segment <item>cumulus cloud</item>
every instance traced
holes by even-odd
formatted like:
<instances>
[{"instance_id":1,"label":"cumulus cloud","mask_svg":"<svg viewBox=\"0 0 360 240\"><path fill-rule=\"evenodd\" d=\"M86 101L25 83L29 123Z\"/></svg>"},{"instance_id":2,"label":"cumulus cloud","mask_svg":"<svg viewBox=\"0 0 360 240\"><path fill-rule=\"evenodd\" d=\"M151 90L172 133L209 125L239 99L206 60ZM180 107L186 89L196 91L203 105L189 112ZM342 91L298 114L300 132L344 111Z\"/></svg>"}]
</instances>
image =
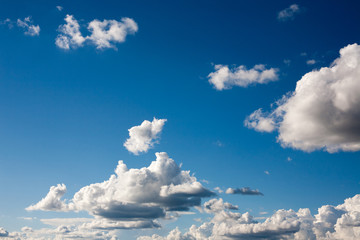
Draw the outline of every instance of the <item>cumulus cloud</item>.
<instances>
[{"instance_id":1,"label":"cumulus cloud","mask_svg":"<svg viewBox=\"0 0 360 240\"><path fill-rule=\"evenodd\" d=\"M146 120L142 122L140 126L135 126L129 129L129 137L124 144L124 147L129 151L136 155L142 152L147 152L151 148L152 148L157 141L165 123L168 120L164 119L158 119L154 118L152 122Z\"/></svg>"},{"instance_id":2,"label":"cumulus cloud","mask_svg":"<svg viewBox=\"0 0 360 240\"><path fill-rule=\"evenodd\" d=\"M65 20L66 24L60 25L58 29L60 33L56 38L55 43L59 48L68 49L72 48L81 47L85 41L86 40L82 35L80 31L80 26L77 20L71 15L66 15Z\"/></svg>"},{"instance_id":3,"label":"cumulus cloud","mask_svg":"<svg viewBox=\"0 0 360 240\"><path fill-rule=\"evenodd\" d=\"M88 36L83 36L80 30L80 25L76 19L71 15L66 15L65 20L66 24L60 25L58 29L59 33L54 43L60 48L65 49L75 48L83 46L85 42L96 46L97 49L113 48L116 49L116 43L121 43L125 41L127 35L136 33L138 29L137 23L131 18L122 18L121 21L111 20L106 20L100 21L96 19L88 23L88 27L87 28L91 34Z\"/></svg>"},{"instance_id":4,"label":"cumulus cloud","mask_svg":"<svg viewBox=\"0 0 360 240\"><path fill-rule=\"evenodd\" d=\"M250 195L262 195L263 197L263 193L261 193L258 189L254 190L249 188L250 187L245 187L241 188L229 188L226 190L226 194L233 194Z\"/></svg>"},{"instance_id":5,"label":"cumulus cloud","mask_svg":"<svg viewBox=\"0 0 360 240\"><path fill-rule=\"evenodd\" d=\"M352 240L359 239L360 235L360 195L357 195L352 198L346 199L343 205L334 206L326 205L319 208L318 212L315 216L311 215L310 209L305 208L297 211L280 209L262 222L258 222L248 213L243 214L231 211L237 209L229 208L225 205L222 199L212 199L203 204L206 212L213 215L210 221L202 223L199 227L192 225L187 232L183 233L177 228L171 231L168 236L163 237L158 235L138 237L138 240L168 240L172 239L183 240L207 240L230 239L284 239L301 240L305 239L314 240L330 240L347 239Z\"/></svg>"},{"instance_id":6,"label":"cumulus cloud","mask_svg":"<svg viewBox=\"0 0 360 240\"><path fill-rule=\"evenodd\" d=\"M126 165L120 160L114 174L108 180L101 183L96 183L83 187L75 194L71 200L67 201L60 199L66 191L66 187L62 184L52 187L46 197L34 205L30 206L26 210L31 211L35 210L52 211L86 211L97 218L107 220L106 224L114 227L123 228L127 226L133 228L137 226L144 227L157 227L160 225L152 220L160 218L165 218L167 213L173 211L186 211L195 206L200 206L202 198L214 195L214 193L202 186L193 175L192 177L189 171L183 171L166 153L156 153L156 160L151 163L149 167L145 167L140 169L128 169Z\"/></svg>"},{"instance_id":7,"label":"cumulus cloud","mask_svg":"<svg viewBox=\"0 0 360 240\"><path fill-rule=\"evenodd\" d=\"M292 4L287 8L282 10L278 13L277 18L280 21L284 21L293 20L296 14L298 14L300 11L300 9L298 5L296 4Z\"/></svg>"},{"instance_id":8,"label":"cumulus cloud","mask_svg":"<svg viewBox=\"0 0 360 240\"><path fill-rule=\"evenodd\" d=\"M344 151L360 151L360 46L356 44L352 44L345 47L340 50L340 57L333 62L330 67L324 67L319 70L314 70L304 75L297 83L295 91L284 96L275 105L277 107L268 113L263 113L261 109L257 110L244 121L245 125L258 131L263 131L270 132L276 129L279 133L278 140L283 147L289 147L309 152L320 149L323 149L331 153L341 150Z\"/></svg>"},{"instance_id":9,"label":"cumulus cloud","mask_svg":"<svg viewBox=\"0 0 360 240\"><path fill-rule=\"evenodd\" d=\"M214 65L215 71L208 75L209 83L213 85L215 89L219 90L230 89L234 86L246 87L250 85L259 84L265 84L269 82L278 80L278 69L272 68L266 69L265 65L259 64L250 69L248 69L243 65L236 67L230 68L226 65Z\"/></svg>"}]
</instances>

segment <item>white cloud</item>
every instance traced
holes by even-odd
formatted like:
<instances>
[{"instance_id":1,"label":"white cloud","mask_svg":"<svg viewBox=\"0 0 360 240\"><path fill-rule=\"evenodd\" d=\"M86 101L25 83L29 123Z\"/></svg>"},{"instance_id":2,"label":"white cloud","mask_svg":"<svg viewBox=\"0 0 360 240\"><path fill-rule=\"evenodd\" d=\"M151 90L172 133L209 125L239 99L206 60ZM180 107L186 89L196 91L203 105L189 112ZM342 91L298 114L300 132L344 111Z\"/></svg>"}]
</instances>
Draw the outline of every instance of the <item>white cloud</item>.
<instances>
[{"instance_id":1,"label":"white cloud","mask_svg":"<svg viewBox=\"0 0 360 240\"><path fill-rule=\"evenodd\" d=\"M313 65L317 62L313 59L309 59L311 60L307 60L306 63L308 65Z\"/></svg>"},{"instance_id":2,"label":"white cloud","mask_svg":"<svg viewBox=\"0 0 360 240\"><path fill-rule=\"evenodd\" d=\"M142 152L146 152L153 147L159 137L164 125L167 120L165 119L158 119L154 118L152 122L147 120L143 121L141 125L133 127L129 129L129 137L124 144L124 147L129 151L137 155Z\"/></svg>"},{"instance_id":3,"label":"white cloud","mask_svg":"<svg viewBox=\"0 0 360 240\"><path fill-rule=\"evenodd\" d=\"M214 193L203 187L194 176L190 175L189 171L182 171L178 165L164 153L156 153L156 160L151 163L149 167L145 167L140 169L128 169L126 165L120 160L114 174L106 181L89 185L82 188L76 193L72 199L67 202L60 199L66 191L65 185L59 185L52 187L46 197L36 204L29 207L25 210L31 211L35 210L52 211L86 211L99 219L105 219L107 225L122 227L128 226L133 228L136 226L148 226L157 227L160 225L152 220L159 218L165 218L167 212L178 211L187 211L190 207L199 206L203 197L208 197L214 195Z\"/></svg>"},{"instance_id":4,"label":"white cloud","mask_svg":"<svg viewBox=\"0 0 360 240\"><path fill-rule=\"evenodd\" d=\"M269 132L277 129L279 133L278 140L282 146L298 149L309 152L320 149L323 149L329 152L344 151L356 151L360 150L360 50L360 46L356 44L352 44L345 47L340 50L340 57L333 62L330 67L324 67L319 70L314 70L304 75L298 82L294 92L284 96L281 100L277 102L277 106L272 112L265 114L260 109L256 111L245 120L245 125L258 131L265 131ZM263 122L271 124L262 124Z\"/></svg>"},{"instance_id":5,"label":"white cloud","mask_svg":"<svg viewBox=\"0 0 360 240\"><path fill-rule=\"evenodd\" d=\"M92 34L87 38L93 42L97 47L98 49L109 48L116 48L114 43L120 43L125 41L127 35L136 33L138 31L138 27L136 22L130 18L122 18L120 22L113 20L102 20L104 21L95 20L91 21L88 26L88 29Z\"/></svg>"},{"instance_id":6,"label":"white cloud","mask_svg":"<svg viewBox=\"0 0 360 240\"><path fill-rule=\"evenodd\" d=\"M284 21L293 20L295 15L300 12L300 9L298 5L297 4L293 4L288 7L289 8L283 9L283 10L279 12L277 17L279 21Z\"/></svg>"},{"instance_id":7,"label":"white cloud","mask_svg":"<svg viewBox=\"0 0 360 240\"><path fill-rule=\"evenodd\" d=\"M212 199L204 204L204 208L207 213L213 214L212 220L204 222L199 227L192 225L187 232L181 233L178 228L171 231L167 236L163 237L156 235L139 237L138 240L209 240L232 239L284 239L301 240L305 239L314 240L334 240L343 239L352 240L359 239L360 235L360 195L357 195L352 198L346 199L344 204L336 206L325 205L318 209L318 215L312 216L309 209L299 209L297 212L292 210L278 210L271 216L267 218L260 217L266 219L262 222L258 222L248 213L242 214L228 210L235 210L226 206L222 199Z\"/></svg>"},{"instance_id":8,"label":"white cloud","mask_svg":"<svg viewBox=\"0 0 360 240\"><path fill-rule=\"evenodd\" d=\"M58 11L62 11L63 9L63 7L61 6L56 6L56 7Z\"/></svg>"},{"instance_id":9,"label":"white cloud","mask_svg":"<svg viewBox=\"0 0 360 240\"><path fill-rule=\"evenodd\" d=\"M208 75L209 83L214 85L215 89L219 90L230 89L234 86L246 87L250 85L259 84L265 84L271 81L278 81L278 69L272 68L266 69L265 65L259 64L250 69L248 69L243 65L236 67L230 69L227 65L215 65L214 68L216 71L211 73Z\"/></svg>"},{"instance_id":10,"label":"white cloud","mask_svg":"<svg viewBox=\"0 0 360 240\"><path fill-rule=\"evenodd\" d=\"M80 31L80 26L77 20L71 15L66 15L65 19L66 23L67 24L60 25L58 29L60 33L56 38L55 42L56 44L59 48L68 49L72 48L81 47L85 41L86 40L82 35Z\"/></svg>"},{"instance_id":11,"label":"white cloud","mask_svg":"<svg viewBox=\"0 0 360 240\"><path fill-rule=\"evenodd\" d=\"M100 21L96 19L88 23L88 27L87 28L91 34L85 37L82 34L80 30L80 26L77 20L71 15L66 15L65 20L67 24L60 25L58 30L60 33L57 37L55 42L58 47L64 49L76 48L83 46L85 42L95 45L97 49L112 48L116 49L115 43L120 43L125 41L127 35L136 33L138 29L137 23L131 18L122 18L121 21L111 20L106 20Z\"/></svg>"},{"instance_id":12,"label":"white cloud","mask_svg":"<svg viewBox=\"0 0 360 240\"><path fill-rule=\"evenodd\" d=\"M233 194L250 195L263 195L263 193L261 193L258 189L254 190L249 188L250 187L244 187L242 188L229 188L226 190L226 194Z\"/></svg>"},{"instance_id":13,"label":"white cloud","mask_svg":"<svg viewBox=\"0 0 360 240\"><path fill-rule=\"evenodd\" d=\"M28 18L27 16L24 20L18 19L17 20L17 26L23 28L25 32L26 35L33 36L39 36L40 32L40 28L39 25L33 25L32 22L30 15Z\"/></svg>"},{"instance_id":14,"label":"white cloud","mask_svg":"<svg viewBox=\"0 0 360 240\"><path fill-rule=\"evenodd\" d=\"M267 175L270 175L270 172L269 171L265 171L263 172Z\"/></svg>"}]
</instances>

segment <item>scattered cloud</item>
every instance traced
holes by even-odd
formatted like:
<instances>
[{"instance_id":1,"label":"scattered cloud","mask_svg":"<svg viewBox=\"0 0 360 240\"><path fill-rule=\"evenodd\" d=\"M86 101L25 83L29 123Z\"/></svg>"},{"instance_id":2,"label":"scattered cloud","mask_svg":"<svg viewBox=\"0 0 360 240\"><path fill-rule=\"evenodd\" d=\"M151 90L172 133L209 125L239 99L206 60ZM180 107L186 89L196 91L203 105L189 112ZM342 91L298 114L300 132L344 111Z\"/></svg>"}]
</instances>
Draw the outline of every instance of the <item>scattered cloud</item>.
<instances>
[{"instance_id":1,"label":"scattered cloud","mask_svg":"<svg viewBox=\"0 0 360 240\"><path fill-rule=\"evenodd\" d=\"M277 19L280 21L286 21L293 20L296 14L298 14L300 11L300 9L298 5L297 4L293 4L288 7L289 8L284 9L279 12L278 11Z\"/></svg>"},{"instance_id":2,"label":"scattered cloud","mask_svg":"<svg viewBox=\"0 0 360 240\"><path fill-rule=\"evenodd\" d=\"M263 192L262 194L258 189L254 190L253 190L248 187L245 187L241 188L229 188L226 190L226 194L233 194L250 195L259 195L263 196Z\"/></svg>"},{"instance_id":3,"label":"scattered cloud","mask_svg":"<svg viewBox=\"0 0 360 240\"><path fill-rule=\"evenodd\" d=\"M291 162L292 160L291 156L290 158L289 156L287 159L288 162Z\"/></svg>"},{"instance_id":4,"label":"scattered cloud","mask_svg":"<svg viewBox=\"0 0 360 240\"><path fill-rule=\"evenodd\" d=\"M213 218L209 222L204 222L199 227L192 225L187 232L183 233L177 228L171 231L167 236L163 237L156 235L139 237L137 240L165 240L174 239L185 240L189 239L194 240L217 239L290 239L298 240L309 239L325 240L350 239L354 240L359 238L360 234L360 195L356 195L352 198L346 199L343 204L337 206L325 205L318 209L318 214L312 216L309 209L305 208L297 211L281 209L277 211L270 217L259 217L265 221L259 222L248 213L241 214L229 210L236 210L237 208L230 208L224 203L222 199L212 199L204 204L204 210L208 209L207 213L213 214Z\"/></svg>"},{"instance_id":5,"label":"scattered cloud","mask_svg":"<svg viewBox=\"0 0 360 240\"><path fill-rule=\"evenodd\" d=\"M270 175L270 172L269 171L265 171L263 172L267 175Z\"/></svg>"},{"instance_id":6,"label":"scattered cloud","mask_svg":"<svg viewBox=\"0 0 360 240\"><path fill-rule=\"evenodd\" d=\"M76 19L71 15L66 15L65 20L66 24L60 25L58 29L59 33L55 41L56 44L59 48L66 49L82 47L85 42L89 42L89 44L95 45L97 49L101 49L110 48L116 49L116 43L121 43L125 41L127 35L136 33L138 29L137 23L131 18L122 18L121 21L111 20L106 20L100 21L96 19L88 23L87 29L91 34L85 37L82 34L80 30L80 25Z\"/></svg>"},{"instance_id":7,"label":"scattered cloud","mask_svg":"<svg viewBox=\"0 0 360 240\"><path fill-rule=\"evenodd\" d=\"M135 126L129 129L129 138L125 141L124 146L128 151L133 153L133 154L137 155L142 152L147 152L151 148L152 148L157 141L165 123L168 120L164 119L158 119L154 118L152 122L146 120L142 122L140 126Z\"/></svg>"},{"instance_id":8,"label":"scattered cloud","mask_svg":"<svg viewBox=\"0 0 360 240\"><path fill-rule=\"evenodd\" d=\"M261 109L257 110L246 119L244 123L247 127L260 131L271 132L278 129L279 134L277 139L283 147L289 147L302 150L308 152L323 149L331 153L339 151L360 151L360 86L359 82L360 68L360 46L356 44L352 44L345 47L340 50L340 57L333 62L330 67L324 67L319 70L314 70L304 75L297 83L295 91L283 96L281 100L276 103L276 108L269 113L263 113Z\"/></svg>"},{"instance_id":9,"label":"scattered cloud","mask_svg":"<svg viewBox=\"0 0 360 240\"><path fill-rule=\"evenodd\" d=\"M56 7L58 11L62 11L63 9L63 7L61 6L56 6Z\"/></svg>"},{"instance_id":10,"label":"scattered cloud","mask_svg":"<svg viewBox=\"0 0 360 240\"><path fill-rule=\"evenodd\" d=\"M311 60L307 60L306 63L308 65L313 65L317 62L313 59L309 59Z\"/></svg>"},{"instance_id":11,"label":"scattered cloud","mask_svg":"<svg viewBox=\"0 0 360 240\"><path fill-rule=\"evenodd\" d=\"M219 193L223 193L224 192L220 187L216 187L213 189Z\"/></svg>"},{"instance_id":12,"label":"scattered cloud","mask_svg":"<svg viewBox=\"0 0 360 240\"><path fill-rule=\"evenodd\" d=\"M101 183L95 183L81 188L70 201L61 200L66 191L66 186L62 184L51 187L47 196L37 203L25 209L29 211L39 210L46 211L86 211L90 214L96 217L96 222L86 223L92 227L103 228L107 226L114 229L123 228L134 228L159 227L160 225L153 220L160 218L165 218L167 213L175 211L188 211L191 207L200 206L202 198L212 196L215 194L202 186L193 175L192 177L189 171L182 171L175 161L168 157L166 153L156 153L156 160L151 163L149 167L145 167L140 169L128 169L126 165L120 160L114 174L108 180Z\"/></svg>"},{"instance_id":13,"label":"scattered cloud","mask_svg":"<svg viewBox=\"0 0 360 240\"><path fill-rule=\"evenodd\" d=\"M40 32L40 28L39 25L34 25L32 24L33 22L30 16L28 18L27 16L24 20L18 19L17 20L17 26L24 29L26 35L33 36L39 36Z\"/></svg>"},{"instance_id":14,"label":"scattered cloud","mask_svg":"<svg viewBox=\"0 0 360 240\"><path fill-rule=\"evenodd\" d=\"M278 69L272 68L266 69L265 65L259 64L248 70L244 65L236 67L230 68L226 65L214 65L215 72L213 72L208 75L209 83L213 85L215 89L219 90L230 89L234 86L245 87L256 84L265 84L269 82L278 80Z\"/></svg>"},{"instance_id":15,"label":"scattered cloud","mask_svg":"<svg viewBox=\"0 0 360 240\"><path fill-rule=\"evenodd\" d=\"M34 25L33 23L33 19L32 21L31 16L27 16L29 17L24 18L24 20L19 19L15 22L8 18L2 21L0 21L0 25L7 25L10 29L14 27L15 23L16 25L16 26L24 30L24 34L26 35L33 36L39 36L40 32L40 28L39 25Z\"/></svg>"}]
</instances>

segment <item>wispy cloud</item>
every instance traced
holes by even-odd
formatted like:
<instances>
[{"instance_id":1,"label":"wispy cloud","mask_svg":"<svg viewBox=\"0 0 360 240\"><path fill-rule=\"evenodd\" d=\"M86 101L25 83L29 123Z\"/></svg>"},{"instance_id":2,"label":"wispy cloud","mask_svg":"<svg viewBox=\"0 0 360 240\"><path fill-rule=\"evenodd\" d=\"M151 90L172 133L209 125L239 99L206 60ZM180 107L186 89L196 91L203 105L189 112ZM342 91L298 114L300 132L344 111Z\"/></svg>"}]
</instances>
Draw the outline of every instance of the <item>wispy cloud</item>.
<instances>
[{"instance_id":1,"label":"wispy cloud","mask_svg":"<svg viewBox=\"0 0 360 240\"><path fill-rule=\"evenodd\" d=\"M296 14L298 14L300 12L300 8L299 5L295 4L293 4L286 8L284 9L279 12L278 11L277 19L280 21L284 21L293 20Z\"/></svg>"}]
</instances>

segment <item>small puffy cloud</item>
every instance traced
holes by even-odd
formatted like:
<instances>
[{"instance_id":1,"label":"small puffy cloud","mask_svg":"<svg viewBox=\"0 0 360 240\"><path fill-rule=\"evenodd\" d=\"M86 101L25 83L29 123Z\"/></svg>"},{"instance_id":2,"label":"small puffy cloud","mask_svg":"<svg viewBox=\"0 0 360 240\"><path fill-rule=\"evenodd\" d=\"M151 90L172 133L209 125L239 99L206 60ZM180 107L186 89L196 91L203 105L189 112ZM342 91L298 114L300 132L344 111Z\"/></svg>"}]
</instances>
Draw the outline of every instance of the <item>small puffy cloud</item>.
<instances>
[{"instance_id":1,"label":"small puffy cloud","mask_svg":"<svg viewBox=\"0 0 360 240\"><path fill-rule=\"evenodd\" d=\"M267 175L270 175L270 172L266 170L266 171L263 172Z\"/></svg>"},{"instance_id":2,"label":"small puffy cloud","mask_svg":"<svg viewBox=\"0 0 360 240\"><path fill-rule=\"evenodd\" d=\"M215 89L219 90L230 89L234 86L245 87L256 84L265 84L269 82L278 80L278 69L272 68L267 69L264 64L259 64L248 70L244 65L232 68L226 65L214 65L215 71L208 75L209 83L213 85Z\"/></svg>"},{"instance_id":3,"label":"small puffy cloud","mask_svg":"<svg viewBox=\"0 0 360 240\"><path fill-rule=\"evenodd\" d=\"M224 192L220 187L216 187L213 189L219 193L223 193Z\"/></svg>"},{"instance_id":4,"label":"small puffy cloud","mask_svg":"<svg viewBox=\"0 0 360 240\"><path fill-rule=\"evenodd\" d=\"M153 147L159 137L164 125L167 120L165 119L158 119L154 118L152 122L146 120L142 122L140 126L135 126L129 129L129 137L124 144L124 147L129 151L136 155L142 152L146 152Z\"/></svg>"},{"instance_id":5,"label":"small puffy cloud","mask_svg":"<svg viewBox=\"0 0 360 240\"><path fill-rule=\"evenodd\" d=\"M63 9L63 7L61 6L56 6L56 7L58 11L62 11Z\"/></svg>"},{"instance_id":6,"label":"small puffy cloud","mask_svg":"<svg viewBox=\"0 0 360 240\"><path fill-rule=\"evenodd\" d=\"M56 45L60 48L65 49L75 48L83 46L85 42L96 46L97 49L113 48L116 49L116 43L121 43L125 41L127 35L136 33L138 29L137 23L131 18L122 18L121 21L111 20L106 20L100 21L96 19L88 23L87 29L91 34L88 36L83 36L80 30L80 25L76 19L71 15L66 15L65 20L67 24L60 25L58 29L59 33L55 41Z\"/></svg>"},{"instance_id":7,"label":"small puffy cloud","mask_svg":"<svg viewBox=\"0 0 360 240\"><path fill-rule=\"evenodd\" d=\"M241 188L229 188L226 190L226 194L233 194L250 195L259 195L263 196L263 192L262 194L258 189L254 190L249 188L250 187L245 187Z\"/></svg>"},{"instance_id":8,"label":"small puffy cloud","mask_svg":"<svg viewBox=\"0 0 360 240\"><path fill-rule=\"evenodd\" d=\"M95 20L91 21L88 26L88 29L92 34L87 38L95 44L98 49L111 48L116 48L114 44L124 42L128 34L133 34L137 32L138 28L137 23L133 19L129 18L122 18L120 22L115 20L102 20L104 21Z\"/></svg>"},{"instance_id":9,"label":"small puffy cloud","mask_svg":"<svg viewBox=\"0 0 360 240\"><path fill-rule=\"evenodd\" d=\"M292 158L291 157L287 157L287 161L290 162L292 161Z\"/></svg>"},{"instance_id":10,"label":"small puffy cloud","mask_svg":"<svg viewBox=\"0 0 360 240\"><path fill-rule=\"evenodd\" d=\"M50 188L48 195L36 204L29 207L25 210L31 211L35 210L52 211L85 211L101 220L100 223L116 228L154 227L160 227L154 220L160 218L165 218L168 212L177 211L188 211L191 207L200 206L202 198L214 195L214 193L202 186L193 175L192 177L189 171L182 171L173 159L169 158L167 154L163 153L156 153L156 160L151 163L149 167L145 167L140 169L128 169L126 165L120 160L114 174L108 180L101 183L95 183L82 188L68 201L60 200L66 191L65 185L60 184Z\"/></svg>"},{"instance_id":11,"label":"small puffy cloud","mask_svg":"<svg viewBox=\"0 0 360 240\"><path fill-rule=\"evenodd\" d=\"M319 70L314 70L304 75L297 83L295 91L284 96L281 100L276 103L277 107L269 113L263 113L261 109L257 110L245 120L245 125L258 131L265 131L269 132L276 129L279 133L278 140L283 147L289 147L302 150L308 152L323 149L331 153L341 150L344 151L360 151L360 77L360 46L356 44L352 44L345 47L340 50L340 57L333 62L330 67L324 67Z\"/></svg>"},{"instance_id":12,"label":"small puffy cloud","mask_svg":"<svg viewBox=\"0 0 360 240\"><path fill-rule=\"evenodd\" d=\"M296 14L298 14L300 11L300 9L298 5L296 4L292 4L287 8L282 10L278 13L277 18L280 21L284 21L293 20Z\"/></svg>"},{"instance_id":13,"label":"small puffy cloud","mask_svg":"<svg viewBox=\"0 0 360 240\"><path fill-rule=\"evenodd\" d=\"M167 240L171 239L188 240L247 239L245 240L258 239L284 239L301 240L305 239L314 240L333 240L344 239L355 240L360 238L360 195L357 195L352 198L346 199L344 204L336 206L325 205L318 209L318 214L312 216L309 209L305 208L297 211L280 209L275 212L271 217L261 217L262 222L258 222L248 213L243 214L231 211L232 209L226 207L221 199L211 199L203 205L206 212L214 215L211 219L202 223L199 227L192 225L187 232L183 233L176 228L164 237L158 235L138 237L138 240Z\"/></svg>"},{"instance_id":14,"label":"small puffy cloud","mask_svg":"<svg viewBox=\"0 0 360 240\"><path fill-rule=\"evenodd\" d=\"M60 25L58 29L60 33L56 38L55 43L59 48L66 49L81 47L85 41L86 40L82 35L80 31L80 26L77 20L71 15L66 15L65 20L66 24Z\"/></svg>"},{"instance_id":15,"label":"small puffy cloud","mask_svg":"<svg viewBox=\"0 0 360 240\"><path fill-rule=\"evenodd\" d=\"M67 209L67 205L61 200L62 196L66 193L66 186L63 184L59 184L56 186L52 186L49 191L47 195L40 201L37 204L27 207L26 210L30 211L39 209L47 211L66 211Z\"/></svg>"},{"instance_id":16,"label":"small puffy cloud","mask_svg":"<svg viewBox=\"0 0 360 240\"><path fill-rule=\"evenodd\" d=\"M40 32L40 28L39 25L33 25L32 22L30 15L28 18L27 16L24 20L18 19L17 20L17 26L24 29L26 35L33 36L39 36Z\"/></svg>"},{"instance_id":17,"label":"small puffy cloud","mask_svg":"<svg viewBox=\"0 0 360 240\"><path fill-rule=\"evenodd\" d=\"M238 206L230 204L231 203L225 202L224 202L222 198L218 199L212 199L204 203L203 207L205 211L206 212L211 213L215 212L219 212L227 209L230 210L238 210Z\"/></svg>"},{"instance_id":18,"label":"small puffy cloud","mask_svg":"<svg viewBox=\"0 0 360 240\"><path fill-rule=\"evenodd\" d=\"M317 62L313 59L309 59L311 60L307 60L306 63L308 65L313 65Z\"/></svg>"}]
</instances>

